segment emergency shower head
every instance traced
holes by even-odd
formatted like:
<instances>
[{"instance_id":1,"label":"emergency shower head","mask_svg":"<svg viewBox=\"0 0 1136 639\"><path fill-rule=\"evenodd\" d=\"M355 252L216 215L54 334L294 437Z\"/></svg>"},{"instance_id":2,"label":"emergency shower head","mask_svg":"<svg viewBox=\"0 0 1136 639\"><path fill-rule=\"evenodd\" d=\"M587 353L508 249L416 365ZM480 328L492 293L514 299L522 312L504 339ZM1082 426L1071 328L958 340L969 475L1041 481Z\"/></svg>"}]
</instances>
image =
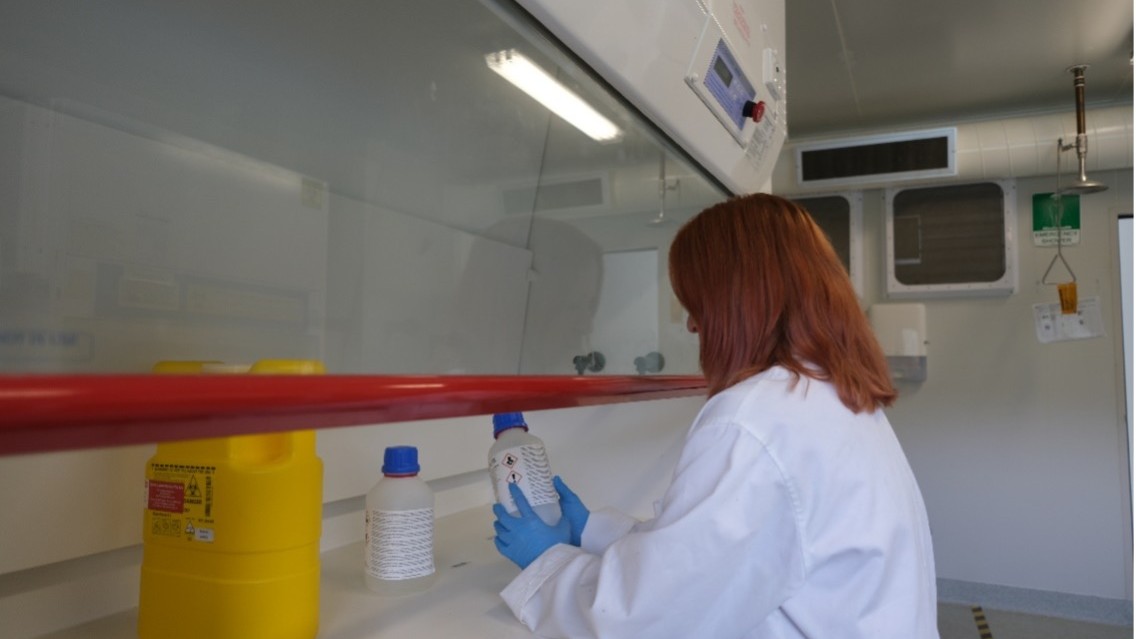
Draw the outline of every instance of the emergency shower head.
<instances>
[{"instance_id":1,"label":"emergency shower head","mask_svg":"<svg viewBox=\"0 0 1136 639\"><path fill-rule=\"evenodd\" d=\"M1058 194L1085 194L1103 191L1108 189L1109 186L1099 181L1088 179L1082 174L1081 178L1070 184L1065 185L1059 190Z\"/></svg>"},{"instance_id":2,"label":"emergency shower head","mask_svg":"<svg viewBox=\"0 0 1136 639\"><path fill-rule=\"evenodd\" d=\"M1067 70L1074 75L1074 82L1077 128L1077 136L1075 146L1078 159L1079 175L1078 179L1071 184L1057 187L1057 194L1084 194L1102 191L1108 188L1104 183L1094 180L1090 180L1086 175L1086 158L1088 145L1085 120L1085 77L1084 73L1089 65L1074 65ZM1058 176L1060 180L1060 152L1071 148L1075 145L1064 145L1059 138L1058 143Z\"/></svg>"}]
</instances>

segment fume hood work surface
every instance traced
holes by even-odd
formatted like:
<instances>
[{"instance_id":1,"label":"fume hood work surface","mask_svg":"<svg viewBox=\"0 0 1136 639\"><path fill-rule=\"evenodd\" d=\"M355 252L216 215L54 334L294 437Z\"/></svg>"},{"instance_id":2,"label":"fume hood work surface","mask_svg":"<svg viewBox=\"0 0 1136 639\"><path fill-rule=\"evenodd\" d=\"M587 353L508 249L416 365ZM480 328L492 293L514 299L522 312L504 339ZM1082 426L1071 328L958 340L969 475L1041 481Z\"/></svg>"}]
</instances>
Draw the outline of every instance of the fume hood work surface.
<instances>
[{"instance_id":1,"label":"fume hood work surface","mask_svg":"<svg viewBox=\"0 0 1136 639\"><path fill-rule=\"evenodd\" d=\"M492 541L492 513L487 505L446 516L437 520L435 560L438 572L436 581L426 592L400 597L383 597L369 591L364 584L361 566L364 551L361 543L352 544L324 553L322 558L320 639L391 639L407 637L461 637L470 639L525 638L534 636L513 615L497 594L520 572L517 567L497 553ZM119 639L136 635L136 611L127 611L45 637L49 639Z\"/></svg>"}]
</instances>

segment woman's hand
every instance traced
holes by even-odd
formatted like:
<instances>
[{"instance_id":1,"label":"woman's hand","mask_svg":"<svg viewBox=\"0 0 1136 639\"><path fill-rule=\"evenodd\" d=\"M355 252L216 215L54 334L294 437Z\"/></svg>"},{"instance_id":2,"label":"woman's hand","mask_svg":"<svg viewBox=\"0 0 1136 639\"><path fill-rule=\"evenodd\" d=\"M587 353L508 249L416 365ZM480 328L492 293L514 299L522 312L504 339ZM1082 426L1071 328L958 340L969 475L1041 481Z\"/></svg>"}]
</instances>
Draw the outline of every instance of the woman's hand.
<instances>
[{"instance_id":1,"label":"woman's hand","mask_svg":"<svg viewBox=\"0 0 1136 639\"><path fill-rule=\"evenodd\" d=\"M509 484L509 490L519 510L518 516L510 515L500 503L493 504L493 511L497 517L494 526L496 533L495 544L499 552L523 569L550 547L560 543L570 543L572 530L568 517L563 516L555 526L550 526L542 521L533 510L520 488L515 484Z\"/></svg>"},{"instance_id":2,"label":"woman's hand","mask_svg":"<svg viewBox=\"0 0 1136 639\"><path fill-rule=\"evenodd\" d=\"M571 535L570 544L580 546L583 531L588 519L590 512L575 493L566 486L560 476L554 476L553 485L559 495L562 520L567 519L570 524Z\"/></svg>"}]
</instances>

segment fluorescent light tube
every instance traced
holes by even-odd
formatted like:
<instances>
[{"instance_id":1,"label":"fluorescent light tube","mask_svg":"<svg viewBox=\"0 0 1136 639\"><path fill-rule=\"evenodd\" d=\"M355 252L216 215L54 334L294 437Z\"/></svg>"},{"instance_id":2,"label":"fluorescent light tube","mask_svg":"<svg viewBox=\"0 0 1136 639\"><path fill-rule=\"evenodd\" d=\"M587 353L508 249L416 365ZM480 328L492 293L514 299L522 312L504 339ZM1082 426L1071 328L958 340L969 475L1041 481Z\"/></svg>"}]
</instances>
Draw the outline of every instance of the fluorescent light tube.
<instances>
[{"instance_id":1,"label":"fluorescent light tube","mask_svg":"<svg viewBox=\"0 0 1136 639\"><path fill-rule=\"evenodd\" d=\"M584 101L527 58L513 49L486 54L486 62L490 69L497 73L590 137L601 142L613 141L623 135L621 130Z\"/></svg>"}]
</instances>

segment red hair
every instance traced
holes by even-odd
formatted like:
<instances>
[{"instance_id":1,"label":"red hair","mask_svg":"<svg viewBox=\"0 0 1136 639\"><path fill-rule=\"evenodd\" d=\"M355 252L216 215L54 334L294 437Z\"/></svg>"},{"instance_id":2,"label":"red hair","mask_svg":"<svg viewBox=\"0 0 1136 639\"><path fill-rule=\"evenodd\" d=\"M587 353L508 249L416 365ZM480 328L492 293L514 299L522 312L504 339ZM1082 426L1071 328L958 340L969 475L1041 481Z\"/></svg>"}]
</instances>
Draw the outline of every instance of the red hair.
<instances>
[{"instance_id":1,"label":"red hair","mask_svg":"<svg viewBox=\"0 0 1136 639\"><path fill-rule=\"evenodd\" d=\"M713 395L777 364L800 376L832 382L843 404L856 413L891 405L897 397L882 352L861 309L849 279L830 242L804 209L789 201L766 193L734 198L705 209L680 229L669 250L669 271L673 290L699 331L701 367Z\"/></svg>"}]
</instances>

